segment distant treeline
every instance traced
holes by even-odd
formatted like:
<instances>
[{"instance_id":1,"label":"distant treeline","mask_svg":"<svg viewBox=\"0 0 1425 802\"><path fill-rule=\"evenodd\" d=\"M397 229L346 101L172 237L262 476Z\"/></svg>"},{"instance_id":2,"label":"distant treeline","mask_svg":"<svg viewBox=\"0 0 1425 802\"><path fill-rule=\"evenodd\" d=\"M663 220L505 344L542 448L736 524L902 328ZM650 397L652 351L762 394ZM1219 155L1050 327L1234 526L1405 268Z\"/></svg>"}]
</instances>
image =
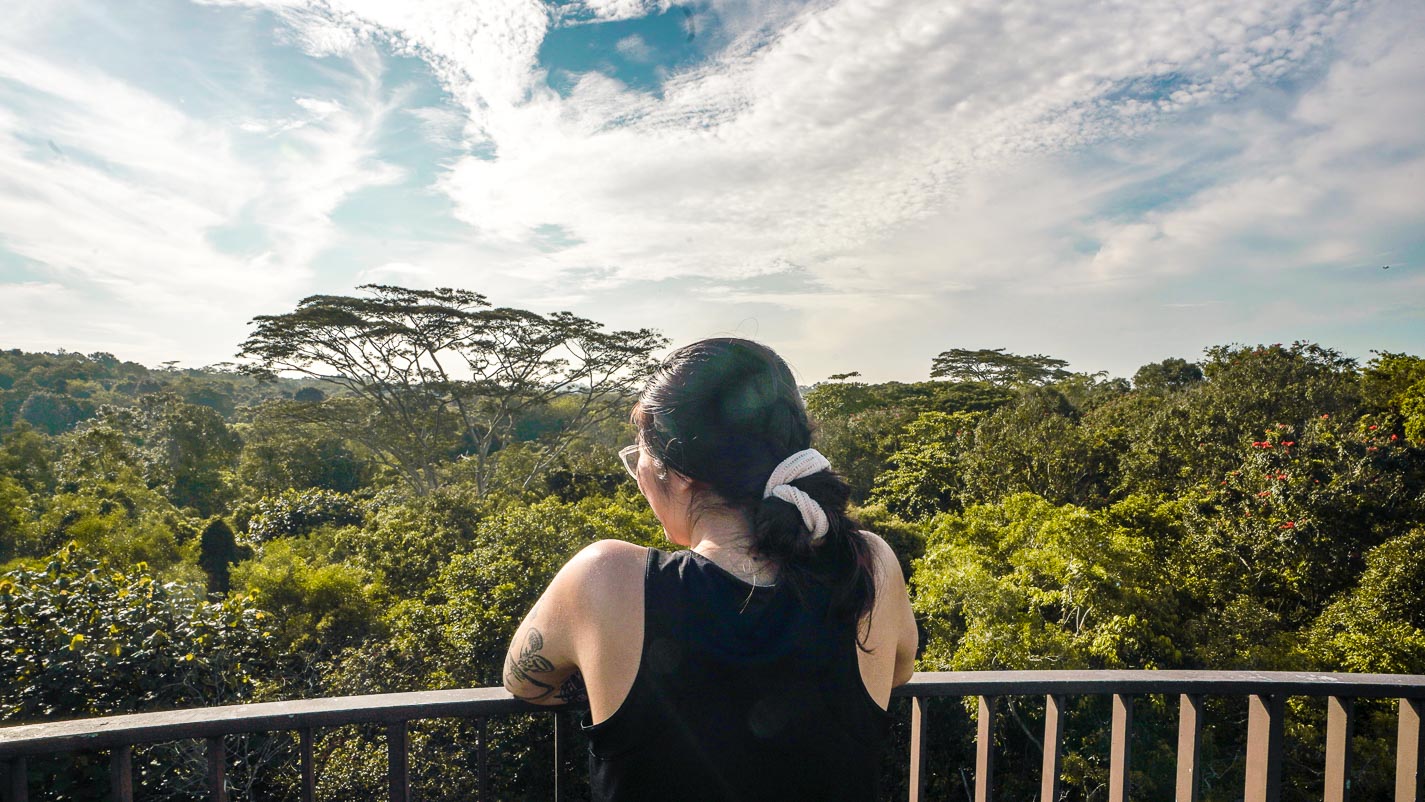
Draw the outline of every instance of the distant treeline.
<instances>
[{"instance_id":1,"label":"distant treeline","mask_svg":"<svg viewBox=\"0 0 1425 802\"><path fill-rule=\"evenodd\" d=\"M0 431L9 431L20 420L49 435L60 434L93 417L102 405L128 405L144 394L171 393L187 403L211 408L230 421L239 408L254 406L270 400L296 398L300 392L320 398L330 389L317 379L276 377L263 381L240 373L232 363L186 370L172 365L154 369L101 352L86 355L75 352L39 353L0 349Z\"/></svg>"}]
</instances>

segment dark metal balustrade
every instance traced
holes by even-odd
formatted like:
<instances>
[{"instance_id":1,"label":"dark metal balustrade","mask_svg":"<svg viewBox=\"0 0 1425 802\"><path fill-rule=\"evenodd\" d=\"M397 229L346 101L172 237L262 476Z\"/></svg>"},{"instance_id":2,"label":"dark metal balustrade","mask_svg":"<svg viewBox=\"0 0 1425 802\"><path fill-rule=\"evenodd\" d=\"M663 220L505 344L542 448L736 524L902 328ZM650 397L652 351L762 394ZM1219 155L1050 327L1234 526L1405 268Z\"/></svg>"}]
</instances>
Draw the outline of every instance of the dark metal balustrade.
<instances>
[{"instance_id":1,"label":"dark metal balustrade","mask_svg":"<svg viewBox=\"0 0 1425 802\"><path fill-rule=\"evenodd\" d=\"M1425 802L1425 675L1406 675L1189 671L1014 671L921 673L894 695L912 698L909 798L914 802L926 800L927 700L932 697L978 697L979 708L974 793L976 802L992 800L994 762L993 713L999 696L1045 696L1046 704L1041 800L1058 799L1065 697L1085 695L1112 696L1109 802L1127 802L1134 696L1164 693L1180 697L1176 802L1197 802L1200 779L1199 751L1204 696L1246 697L1248 722L1244 802L1272 802L1279 799L1282 780L1285 699L1296 696L1328 698L1325 768L1325 802L1345 802L1349 794L1354 700L1362 698L1399 699L1395 801ZM109 750L113 800L132 800L132 747L137 744L192 739L207 739L209 799L226 801L223 752L224 736L269 731L299 732L302 799L315 797L314 730L353 724L385 724L389 748L388 791L391 802L410 801L408 721L452 717L474 718L548 711L513 699L501 688L483 688L277 702L106 717L0 728L0 761L8 765L5 802L28 802L26 757L68 752ZM560 715L554 716L556 799L564 740ZM484 789L486 747L483 729L476 743L482 800L490 797Z\"/></svg>"}]
</instances>

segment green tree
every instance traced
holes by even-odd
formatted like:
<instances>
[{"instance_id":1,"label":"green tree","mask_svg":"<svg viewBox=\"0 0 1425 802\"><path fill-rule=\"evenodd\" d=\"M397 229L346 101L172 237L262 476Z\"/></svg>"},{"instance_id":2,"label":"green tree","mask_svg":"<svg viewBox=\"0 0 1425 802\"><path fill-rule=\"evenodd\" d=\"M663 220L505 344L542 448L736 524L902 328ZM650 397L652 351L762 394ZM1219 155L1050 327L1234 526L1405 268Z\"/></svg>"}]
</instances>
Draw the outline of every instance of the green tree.
<instances>
[{"instance_id":1,"label":"green tree","mask_svg":"<svg viewBox=\"0 0 1425 802\"><path fill-rule=\"evenodd\" d=\"M232 569L232 584L257 606L271 614L269 627L287 660L288 683L306 682L310 665L384 633L378 601L372 591L369 573L356 566L332 558L335 554L331 533L320 533L264 544L257 555Z\"/></svg>"},{"instance_id":2,"label":"green tree","mask_svg":"<svg viewBox=\"0 0 1425 802\"><path fill-rule=\"evenodd\" d=\"M1085 506L1103 506L1110 500L1117 477L1117 454L1112 445L1079 425L1079 412L1054 388L1044 387L1025 390L1017 402L987 415L975 429L972 446L958 459L966 501L991 502L1021 492L1036 493L1056 503L1073 503Z\"/></svg>"},{"instance_id":3,"label":"green tree","mask_svg":"<svg viewBox=\"0 0 1425 802\"><path fill-rule=\"evenodd\" d=\"M1365 568L1364 555L1380 544L1404 534L1425 519L1425 454L1367 420L1352 422L1327 415L1308 422L1301 430L1278 423L1238 450L1238 462L1215 479L1178 489L1185 532L1179 582L1198 589L1202 614L1184 627L1185 639L1198 643L1203 664L1228 668L1287 668L1301 665L1304 659L1293 652L1297 632L1311 624L1333 597L1355 585Z\"/></svg>"},{"instance_id":4,"label":"green tree","mask_svg":"<svg viewBox=\"0 0 1425 802\"><path fill-rule=\"evenodd\" d=\"M1134 390L1152 395L1165 396L1193 385L1205 379L1200 365L1178 358L1171 358L1140 367L1133 377L1132 384Z\"/></svg>"},{"instance_id":5,"label":"green tree","mask_svg":"<svg viewBox=\"0 0 1425 802\"><path fill-rule=\"evenodd\" d=\"M515 428L524 415L564 396L579 399L574 413L560 430L541 440L543 458L533 468L541 471L585 428L626 412L630 394L652 368L650 353L667 342L652 330L605 332L600 324L562 311L546 316L519 309L494 308L478 293L451 289L417 290L366 284L367 297L312 296L302 300L294 312L254 318L257 328L242 346L240 355L255 360L254 370L268 375L286 370L322 379L345 390L350 395L308 407L309 419L340 426L399 471L414 490L427 493L441 485L439 466L454 453L467 453L474 461L478 491L487 492L500 447L516 440Z\"/></svg>"},{"instance_id":6,"label":"green tree","mask_svg":"<svg viewBox=\"0 0 1425 802\"><path fill-rule=\"evenodd\" d=\"M241 484L261 496L272 496L287 490L323 489L343 493L350 493L368 484L372 474L370 462L348 445L344 437L330 433L321 425L294 425L282 411L286 403L278 401L253 409L254 421L241 429L243 444L237 463L237 477Z\"/></svg>"},{"instance_id":7,"label":"green tree","mask_svg":"<svg viewBox=\"0 0 1425 802\"><path fill-rule=\"evenodd\" d=\"M908 425L900 439L901 447L888 458L888 469L877 476L869 499L870 503L883 505L893 515L911 519L921 519L960 508L964 489L959 463L961 456L972 444L981 413L958 413L924 412Z\"/></svg>"},{"instance_id":8,"label":"green tree","mask_svg":"<svg viewBox=\"0 0 1425 802\"><path fill-rule=\"evenodd\" d=\"M182 402L174 394L158 393L142 396L134 407L107 406L101 408L97 415L63 440L63 455L60 461L60 477L71 484L91 475L112 479L127 470L139 474L148 486L159 489L177 506L194 508L200 516L219 513L230 497L226 476L235 465L241 442L214 409Z\"/></svg>"},{"instance_id":9,"label":"green tree","mask_svg":"<svg viewBox=\"0 0 1425 802\"><path fill-rule=\"evenodd\" d=\"M1425 674L1425 560L1420 559L1425 550L1425 527L1420 527L1375 547L1366 556L1366 568L1357 584L1330 604L1312 625L1308 633L1309 651L1317 659L1320 670L1378 673Z\"/></svg>"},{"instance_id":10,"label":"green tree","mask_svg":"<svg viewBox=\"0 0 1425 802\"><path fill-rule=\"evenodd\" d=\"M1238 462L1242 447L1270 427L1281 424L1301 430L1308 421L1324 414L1347 418L1359 410L1360 396L1354 361L1333 350L1311 343L1298 342L1288 346L1221 346L1207 349L1203 371L1206 379L1172 394L1134 432L1121 460L1123 493L1169 495L1198 482L1217 481Z\"/></svg>"},{"instance_id":11,"label":"green tree","mask_svg":"<svg viewBox=\"0 0 1425 802\"><path fill-rule=\"evenodd\" d=\"M1171 583L1162 582L1164 566L1155 559L1151 535L1123 523L1131 510L1094 512L1070 505L1056 506L1033 494L1017 494L996 505L976 505L936 519L924 555L915 568L912 603L927 632L921 667L926 670L1153 667L1173 664L1176 649L1172 637L1176 600Z\"/></svg>"},{"instance_id":12,"label":"green tree","mask_svg":"<svg viewBox=\"0 0 1425 802\"><path fill-rule=\"evenodd\" d=\"M1044 384L1067 376L1067 362L1040 354L1026 356L1009 353L1003 348L990 349L952 349L941 353L932 360L931 377L946 378L963 382L980 382L1003 387Z\"/></svg>"},{"instance_id":13,"label":"green tree","mask_svg":"<svg viewBox=\"0 0 1425 802\"><path fill-rule=\"evenodd\" d=\"M1375 351L1375 355L1367 364L1361 373L1361 387L1364 404L1376 411L1399 412L1401 401L1416 385L1425 380L1425 359L1401 353Z\"/></svg>"},{"instance_id":14,"label":"green tree","mask_svg":"<svg viewBox=\"0 0 1425 802\"><path fill-rule=\"evenodd\" d=\"M141 563L124 571L103 567L73 544L53 555L41 569L12 571L0 577L0 719L8 723L232 703L250 700L276 662L263 613L239 597L216 603L200 601L201 589L161 583ZM138 791L147 798L172 798L175 789L202 783L202 759L174 744L141 750L134 763ZM100 761L77 760L65 754L56 760L32 759L29 766L31 787L45 787L51 800L89 800L104 797L108 772ZM260 766L247 762L229 768L238 784L251 779Z\"/></svg>"},{"instance_id":15,"label":"green tree","mask_svg":"<svg viewBox=\"0 0 1425 802\"><path fill-rule=\"evenodd\" d=\"M258 500L251 508L242 511L246 521L246 533L249 540L260 543L280 538L303 535L319 526L361 524L364 519L363 503L354 496L316 488L300 491L290 490Z\"/></svg>"},{"instance_id":16,"label":"green tree","mask_svg":"<svg viewBox=\"0 0 1425 802\"><path fill-rule=\"evenodd\" d=\"M27 424L18 424L0 439L0 473L13 477L32 493L47 494L53 491L55 486L55 464L58 455L54 440L42 434Z\"/></svg>"},{"instance_id":17,"label":"green tree","mask_svg":"<svg viewBox=\"0 0 1425 802\"><path fill-rule=\"evenodd\" d=\"M1148 499L1128 499L1109 510L1092 511L1070 505L1056 506L1032 494L1018 494L995 505L977 505L935 519L924 557L916 562L911 582L912 602L925 636L918 670L988 670L1149 668L1172 666L1180 659L1176 635L1177 591L1156 552L1170 520ZM1001 705L1004 715L1000 729L1001 793L1008 798L1032 798L1038 787L1042 717L1040 705L1009 698ZM1101 745L1107 741L1109 724L1102 700L1081 696L1070 701L1063 777L1070 787L1087 790L1103 785L1107 771ZM1135 790L1146 798L1171 796L1171 766L1152 754L1135 752ZM1139 732L1152 729L1153 716L1146 716ZM951 741L956 736L942 731L934 740ZM1140 711L1156 704L1145 698Z\"/></svg>"},{"instance_id":18,"label":"green tree","mask_svg":"<svg viewBox=\"0 0 1425 802\"><path fill-rule=\"evenodd\" d=\"M217 411L209 407L182 402L176 396L154 395L142 397L138 405L137 427L141 434L143 447L151 456L151 461L162 466L166 480L163 484L166 493L178 507L193 507L201 515L211 515L221 511L231 497L224 477L234 466L242 443Z\"/></svg>"},{"instance_id":19,"label":"green tree","mask_svg":"<svg viewBox=\"0 0 1425 802\"><path fill-rule=\"evenodd\" d=\"M19 556L36 553L34 537L31 530L32 506L32 497L20 483L0 473L0 566Z\"/></svg>"},{"instance_id":20,"label":"green tree","mask_svg":"<svg viewBox=\"0 0 1425 802\"><path fill-rule=\"evenodd\" d=\"M33 547L24 557L37 557L70 541L77 542L86 553L116 567L123 567L142 562L167 579L198 583L204 577L195 563L198 529L197 522L188 518L165 498L132 476L109 481L86 480L48 499L43 510L31 527Z\"/></svg>"},{"instance_id":21,"label":"green tree","mask_svg":"<svg viewBox=\"0 0 1425 802\"><path fill-rule=\"evenodd\" d=\"M814 446L827 456L836 471L846 478L852 489L852 499L859 503L867 501L877 477L888 468L891 456L901 449L905 429L922 413L984 412L999 407L1015 397L1014 391L977 382L923 382L910 384L894 382L876 385L849 382L818 384L805 394L807 412L814 425Z\"/></svg>"},{"instance_id":22,"label":"green tree","mask_svg":"<svg viewBox=\"0 0 1425 802\"><path fill-rule=\"evenodd\" d=\"M28 423L52 435L67 431L86 416L83 409L77 404L66 396L58 393L41 390L32 393L26 398L19 410L19 416Z\"/></svg>"},{"instance_id":23,"label":"green tree","mask_svg":"<svg viewBox=\"0 0 1425 802\"><path fill-rule=\"evenodd\" d=\"M1376 356L1368 363L1361 376L1362 393L1365 405L1375 411L1394 414L1401 419L1401 430L1408 441L1425 446L1425 359L1400 353L1376 352Z\"/></svg>"},{"instance_id":24,"label":"green tree","mask_svg":"<svg viewBox=\"0 0 1425 802\"><path fill-rule=\"evenodd\" d=\"M240 551L231 527L221 518L215 517L209 521L202 531L199 542L198 564L207 576L207 589L210 594L227 594L230 588L230 567L239 561Z\"/></svg>"}]
</instances>

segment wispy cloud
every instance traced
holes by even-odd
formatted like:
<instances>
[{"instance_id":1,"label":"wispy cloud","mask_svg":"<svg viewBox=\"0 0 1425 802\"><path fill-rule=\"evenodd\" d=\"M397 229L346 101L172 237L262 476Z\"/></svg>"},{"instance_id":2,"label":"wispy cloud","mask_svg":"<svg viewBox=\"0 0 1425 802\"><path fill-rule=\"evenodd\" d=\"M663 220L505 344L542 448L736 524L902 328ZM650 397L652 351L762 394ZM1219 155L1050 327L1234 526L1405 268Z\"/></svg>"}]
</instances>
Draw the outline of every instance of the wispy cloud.
<instances>
[{"instance_id":1,"label":"wispy cloud","mask_svg":"<svg viewBox=\"0 0 1425 802\"><path fill-rule=\"evenodd\" d=\"M774 36L737 43L708 65L670 78L658 101L592 73L563 98L532 83L531 42L541 32L520 3L507 5L468 28L500 54L455 50L429 28L368 8L362 19L391 28L472 79L456 87L481 101L470 105L472 124L490 137L496 158L468 157L455 166L444 184L461 218L487 235L519 240L542 226L560 225L581 242L553 259L559 266L608 265L635 279L685 274L743 275L771 269L778 258L811 264L826 262L966 200L961 190L973 175L1118 137L1144 134L1165 117L1221 101L1303 65L1344 25L1346 5L1220 2L1195 4L1187 10L1166 2L1054 10L993 5L849 2L814 7ZM492 61L519 68L498 72ZM526 37L496 34L519 29Z\"/></svg>"},{"instance_id":2,"label":"wispy cloud","mask_svg":"<svg viewBox=\"0 0 1425 802\"><path fill-rule=\"evenodd\" d=\"M1407 0L1144 0L1089 4L738 0L588 0L551 6L537 0L203 0L199 12L247 15L246 65L259 100L230 85L235 108L218 120L176 99L28 44L47 29L49 15L27 11L0 45L0 246L51 271L146 298L286 298L311 285L339 291L362 279L470 286L539 308L563 302L616 325L657 325L680 338L749 327L771 336L812 374L858 368L872 378L923 376L931 354L954 345L1009 346L1119 371L1225 339L1376 338L1375 348L1425 333L1400 307L1425 304L1424 269L1386 276L1392 292L1373 299L1345 265L1424 258L1425 154L1425 58L1414 44L1425 30L1425 9ZM563 26L591 47L657 76L656 89L598 65L570 76L540 60L551 31ZM419 207L444 225L440 237L344 227L333 218L364 202L368 219ZM420 99L391 66L417 58L444 89L440 102ZM1396 323L1372 331L1312 308L1324 298ZM681 20L696 41L656 39L652 19ZM1276 322L1250 312L1241 299L1270 294ZM697 51L699 58L664 64L671 40Z\"/></svg>"},{"instance_id":3,"label":"wispy cloud","mask_svg":"<svg viewBox=\"0 0 1425 802\"><path fill-rule=\"evenodd\" d=\"M361 188L398 179L399 172L374 157L372 135L400 100L382 90L380 57L370 47L350 54L356 67L339 100L293 97L289 116L277 121L248 117L242 126L196 117L180 105L89 66L20 48L14 41L0 42L0 176L0 246L58 280L9 291L44 294L30 309L83 302L92 324L118 329L152 328L164 335L144 338L146 349L167 336L169 349L203 348L216 358L229 351L246 318L264 307L293 298L310 283L310 259L334 240L330 214L342 200ZM11 337L53 339L58 332L53 325L16 326ZM244 248L224 247L225 233L245 229ZM179 330L199 331L180 346L170 340ZM27 312L15 309L13 323L30 322Z\"/></svg>"}]
</instances>

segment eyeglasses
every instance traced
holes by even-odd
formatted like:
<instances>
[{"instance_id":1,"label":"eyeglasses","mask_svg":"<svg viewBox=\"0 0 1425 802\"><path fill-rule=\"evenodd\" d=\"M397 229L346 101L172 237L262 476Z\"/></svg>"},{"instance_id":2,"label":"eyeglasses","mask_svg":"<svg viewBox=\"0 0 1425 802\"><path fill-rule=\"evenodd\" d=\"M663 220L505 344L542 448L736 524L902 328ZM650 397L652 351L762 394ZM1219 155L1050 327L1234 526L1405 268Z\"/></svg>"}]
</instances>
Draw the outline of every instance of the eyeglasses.
<instances>
[{"instance_id":1,"label":"eyeglasses","mask_svg":"<svg viewBox=\"0 0 1425 802\"><path fill-rule=\"evenodd\" d=\"M640 446L637 444L632 444L619 450L618 456L629 475L637 480L637 468L640 451Z\"/></svg>"}]
</instances>

